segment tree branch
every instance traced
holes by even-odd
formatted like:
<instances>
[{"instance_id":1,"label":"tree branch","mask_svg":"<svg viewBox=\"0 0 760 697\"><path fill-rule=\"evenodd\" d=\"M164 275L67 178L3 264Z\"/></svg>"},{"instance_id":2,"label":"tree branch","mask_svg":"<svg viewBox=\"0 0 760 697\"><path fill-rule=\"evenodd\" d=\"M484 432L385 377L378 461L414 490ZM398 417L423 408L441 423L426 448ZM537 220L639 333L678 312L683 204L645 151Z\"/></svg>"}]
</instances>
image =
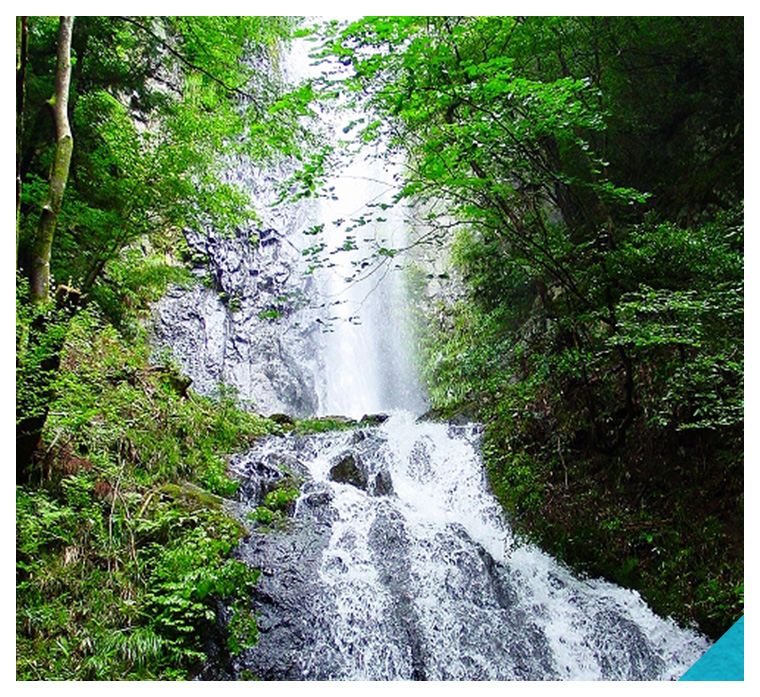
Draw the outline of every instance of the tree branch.
<instances>
[{"instance_id":1,"label":"tree branch","mask_svg":"<svg viewBox=\"0 0 760 697\"><path fill-rule=\"evenodd\" d=\"M254 95L239 88L229 85L217 77L207 70L193 63L148 27L142 23L131 17L121 16L117 16L116 19L132 24L155 39L160 45L187 67L204 75L219 85L231 94L236 94L250 100L256 107L259 111L263 111L261 105Z\"/></svg>"}]
</instances>

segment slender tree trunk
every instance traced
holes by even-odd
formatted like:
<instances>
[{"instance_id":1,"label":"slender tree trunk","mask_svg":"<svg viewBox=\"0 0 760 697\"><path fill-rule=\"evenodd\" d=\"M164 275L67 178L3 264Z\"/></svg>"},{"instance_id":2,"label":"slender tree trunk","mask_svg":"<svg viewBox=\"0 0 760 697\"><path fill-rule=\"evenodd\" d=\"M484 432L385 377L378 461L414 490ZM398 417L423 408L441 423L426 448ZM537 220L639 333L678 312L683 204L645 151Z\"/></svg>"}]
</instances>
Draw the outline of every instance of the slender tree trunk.
<instances>
[{"instance_id":1,"label":"slender tree trunk","mask_svg":"<svg viewBox=\"0 0 760 697\"><path fill-rule=\"evenodd\" d=\"M18 265L18 253L21 193L21 160L23 129L23 115L25 91L25 74L27 54L27 17L17 16L16 31L16 75L17 79L16 90L16 185L16 265Z\"/></svg>"},{"instance_id":2,"label":"slender tree trunk","mask_svg":"<svg viewBox=\"0 0 760 697\"><path fill-rule=\"evenodd\" d=\"M50 299L50 259L57 218L60 211L68 176L73 148L73 141L68 116L68 102L71 73L71 46L73 17L60 17L58 36L55 92L49 103L52 108L55 123L57 147L49 178L49 190L40 218L36 237L33 244L30 274L30 298L35 305L44 305ZM16 438L16 463L17 483L24 483L28 479L47 417L53 394L52 382L58 370L64 342L63 336L56 339L48 336L47 346L43 338L49 330L51 321L65 322L70 311L61 313L56 320L46 313L38 314L31 328L31 341L44 348L44 354L35 369L38 384L35 388L37 401L28 413L17 413Z\"/></svg>"},{"instance_id":3,"label":"slender tree trunk","mask_svg":"<svg viewBox=\"0 0 760 697\"><path fill-rule=\"evenodd\" d=\"M71 62L70 58L73 20L72 16L64 16L60 18L58 37L55 93L50 101L55 122L57 146L49 178L49 191L41 214L36 238L33 246L30 279L31 301L38 305L47 302L49 298L50 274L50 260L54 233L68 177L73 147L73 140L68 118L68 102L71 71Z\"/></svg>"}]
</instances>

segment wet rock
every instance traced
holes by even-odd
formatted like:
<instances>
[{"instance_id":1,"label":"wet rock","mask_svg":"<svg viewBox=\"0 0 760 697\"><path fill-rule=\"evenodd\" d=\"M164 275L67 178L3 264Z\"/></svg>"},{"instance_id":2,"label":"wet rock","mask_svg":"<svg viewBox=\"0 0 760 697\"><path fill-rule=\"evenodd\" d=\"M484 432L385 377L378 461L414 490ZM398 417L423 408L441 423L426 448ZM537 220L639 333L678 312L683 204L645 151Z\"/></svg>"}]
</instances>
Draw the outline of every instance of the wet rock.
<instances>
[{"instance_id":1,"label":"wet rock","mask_svg":"<svg viewBox=\"0 0 760 697\"><path fill-rule=\"evenodd\" d=\"M300 478L307 478L310 476L307 466L297 458L286 453L279 453L275 452L268 455L266 460L269 465L276 467L280 472Z\"/></svg>"},{"instance_id":2,"label":"wet rock","mask_svg":"<svg viewBox=\"0 0 760 697\"><path fill-rule=\"evenodd\" d=\"M267 494L278 489L299 489L302 484L311 477L305 465L292 455L275 451L259 455L252 451L230 457L230 471L239 482L238 499L243 510L243 515L262 505ZM291 507L287 512L293 512Z\"/></svg>"},{"instance_id":3,"label":"wet rock","mask_svg":"<svg viewBox=\"0 0 760 697\"><path fill-rule=\"evenodd\" d=\"M329 497L315 492L305 497L299 514L286 531L274 530L264 533L253 533L239 549L238 555L247 565L263 570L252 596L252 607L260 630L257 643L230 662L226 672L235 680L250 675L262 680L300 680L304 678L301 663L315 627L324 621L325 608L315 606L314 599L318 592L319 572L323 552L330 538L331 506Z\"/></svg>"},{"instance_id":4,"label":"wet rock","mask_svg":"<svg viewBox=\"0 0 760 697\"><path fill-rule=\"evenodd\" d=\"M309 494L303 497L302 501L302 505L312 508L320 508L329 505L332 500L332 494L328 491L320 491Z\"/></svg>"},{"instance_id":5,"label":"wet rock","mask_svg":"<svg viewBox=\"0 0 760 697\"><path fill-rule=\"evenodd\" d=\"M359 422L359 426L372 426L379 425L383 423L388 420L389 414L379 413L375 414L364 415Z\"/></svg>"},{"instance_id":6,"label":"wet rock","mask_svg":"<svg viewBox=\"0 0 760 697\"><path fill-rule=\"evenodd\" d=\"M367 472L361 467L360 459L352 454L344 454L331 469L328 477L333 481L341 483L349 484L366 491L368 484Z\"/></svg>"},{"instance_id":7,"label":"wet rock","mask_svg":"<svg viewBox=\"0 0 760 697\"><path fill-rule=\"evenodd\" d=\"M353 435L351 440L352 444L356 445L368 438L368 432L363 430L357 430Z\"/></svg>"},{"instance_id":8,"label":"wet rock","mask_svg":"<svg viewBox=\"0 0 760 697\"><path fill-rule=\"evenodd\" d=\"M217 600L214 603L217 616L217 620L211 628L205 639L204 646L207 660L198 674L194 679L204 681L228 681L235 680L232 656L228 648L228 639L229 633L228 626L233 614L232 610L224 605L221 601Z\"/></svg>"},{"instance_id":9,"label":"wet rock","mask_svg":"<svg viewBox=\"0 0 760 697\"><path fill-rule=\"evenodd\" d=\"M607 610L596 614L594 621L601 630L591 638L590 642L599 660L604 680L654 680L664 667L664 663L660 657L656 655L642 630L634 622L614 612ZM626 655L627 659L624 663L615 659L621 655Z\"/></svg>"},{"instance_id":10,"label":"wet rock","mask_svg":"<svg viewBox=\"0 0 760 697\"><path fill-rule=\"evenodd\" d=\"M371 493L376 496L387 496L393 494L393 486L391 477L389 472L385 471L380 471L375 476L373 485L371 489Z\"/></svg>"},{"instance_id":11,"label":"wet rock","mask_svg":"<svg viewBox=\"0 0 760 697\"><path fill-rule=\"evenodd\" d=\"M388 589L391 600L387 621L398 641L407 647L411 655L411 678L418 681L426 680L427 676L425 665L426 655L423 636L414 604L411 575L411 566L409 554L410 540L402 516L395 510L388 508L381 508L369 532L369 542L377 570L380 583Z\"/></svg>"}]
</instances>

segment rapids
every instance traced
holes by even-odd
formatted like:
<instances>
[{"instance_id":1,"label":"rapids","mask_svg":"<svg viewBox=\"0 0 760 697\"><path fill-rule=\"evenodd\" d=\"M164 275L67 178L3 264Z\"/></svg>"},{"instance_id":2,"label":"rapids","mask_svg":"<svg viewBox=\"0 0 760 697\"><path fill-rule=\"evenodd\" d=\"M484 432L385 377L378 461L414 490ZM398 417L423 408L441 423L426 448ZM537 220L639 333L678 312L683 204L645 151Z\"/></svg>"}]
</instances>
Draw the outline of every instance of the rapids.
<instances>
[{"instance_id":1,"label":"rapids","mask_svg":"<svg viewBox=\"0 0 760 697\"><path fill-rule=\"evenodd\" d=\"M238 677L244 669L267 680L663 680L679 678L710 646L704 638L654 614L636 593L600 580L578 578L538 548L517 542L487 486L478 449L479 426L417 422L410 412L396 412L381 426L301 437L272 437L233 461L233 469L243 483L241 514L252 511L260 497L287 474L303 481L293 517L271 530L255 529L239 549L240 558L263 571L252 602L261 626L258 644L230 663L227 677ZM352 481L335 481L336 466L350 458L356 469Z\"/></svg>"}]
</instances>

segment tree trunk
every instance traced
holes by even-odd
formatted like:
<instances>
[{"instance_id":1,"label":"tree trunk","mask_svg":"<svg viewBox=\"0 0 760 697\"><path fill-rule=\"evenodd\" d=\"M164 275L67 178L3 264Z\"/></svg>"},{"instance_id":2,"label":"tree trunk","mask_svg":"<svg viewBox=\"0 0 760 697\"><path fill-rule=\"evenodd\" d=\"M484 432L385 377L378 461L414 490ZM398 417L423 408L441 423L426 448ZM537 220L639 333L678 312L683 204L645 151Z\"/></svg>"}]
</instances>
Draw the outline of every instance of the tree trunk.
<instances>
[{"instance_id":1,"label":"tree trunk","mask_svg":"<svg viewBox=\"0 0 760 697\"><path fill-rule=\"evenodd\" d=\"M49 103L52 108L55 122L57 146L49 178L49 191L41 214L36 237L33 244L30 277L30 299L36 305L45 305L50 297L50 260L54 233L68 177L73 147L73 141L68 116L68 102L71 71L71 46L73 17L61 17L59 22L55 92ZM46 420L53 395L52 381L59 368L64 341L63 335L44 346L44 353L36 369L39 380L38 392L39 406L24 414L17 413L16 438L16 462L17 484L25 483L28 479ZM66 313L56 319L46 313L39 313L30 329L34 338L29 340L42 342L40 338L48 332L51 321L66 322Z\"/></svg>"},{"instance_id":2,"label":"tree trunk","mask_svg":"<svg viewBox=\"0 0 760 697\"><path fill-rule=\"evenodd\" d=\"M32 266L30 276L31 301L37 304L43 304L49 300L50 273L50 260L54 233L68 177L73 147L73 140L68 118L68 104L71 63L70 59L73 17L60 17L58 37L55 94L49 102L52 108L55 122L57 144L54 161L50 171L48 196L44 204L32 253Z\"/></svg>"},{"instance_id":3,"label":"tree trunk","mask_svg":"<svg viewBox=\"0 0 760 697\"><path fill-rule=\"evenodd\" d=\"M17 403L16 444L16 485L28 482L34 464L39 458L39 450L42 433L48 416L50 404L54 397L52 382L59 369L65 338L63 335L51 345L45 346L45 355L35 368L40 381L37 397L41 407L19 414L19 407ZM32 346L39 347L40 335L50 330L49 321L45 314L39 314L29 329Z\"/></svg>"},{"instance_id":4,"label":"tree trunk","mask_svg":"<svg viewBox=\"0 0 760 697\"><path fill-rule=\"evenodd\" d=\"M25 74L27 54L27 26L26 17L17 16L16 33L16 75L17 79L16 88L16 127L17 131L16 136L16 264L18 264L18 253L21 193L21 161L23 126L23 115L25 91Z\"/></svg>"}]
</instances>

